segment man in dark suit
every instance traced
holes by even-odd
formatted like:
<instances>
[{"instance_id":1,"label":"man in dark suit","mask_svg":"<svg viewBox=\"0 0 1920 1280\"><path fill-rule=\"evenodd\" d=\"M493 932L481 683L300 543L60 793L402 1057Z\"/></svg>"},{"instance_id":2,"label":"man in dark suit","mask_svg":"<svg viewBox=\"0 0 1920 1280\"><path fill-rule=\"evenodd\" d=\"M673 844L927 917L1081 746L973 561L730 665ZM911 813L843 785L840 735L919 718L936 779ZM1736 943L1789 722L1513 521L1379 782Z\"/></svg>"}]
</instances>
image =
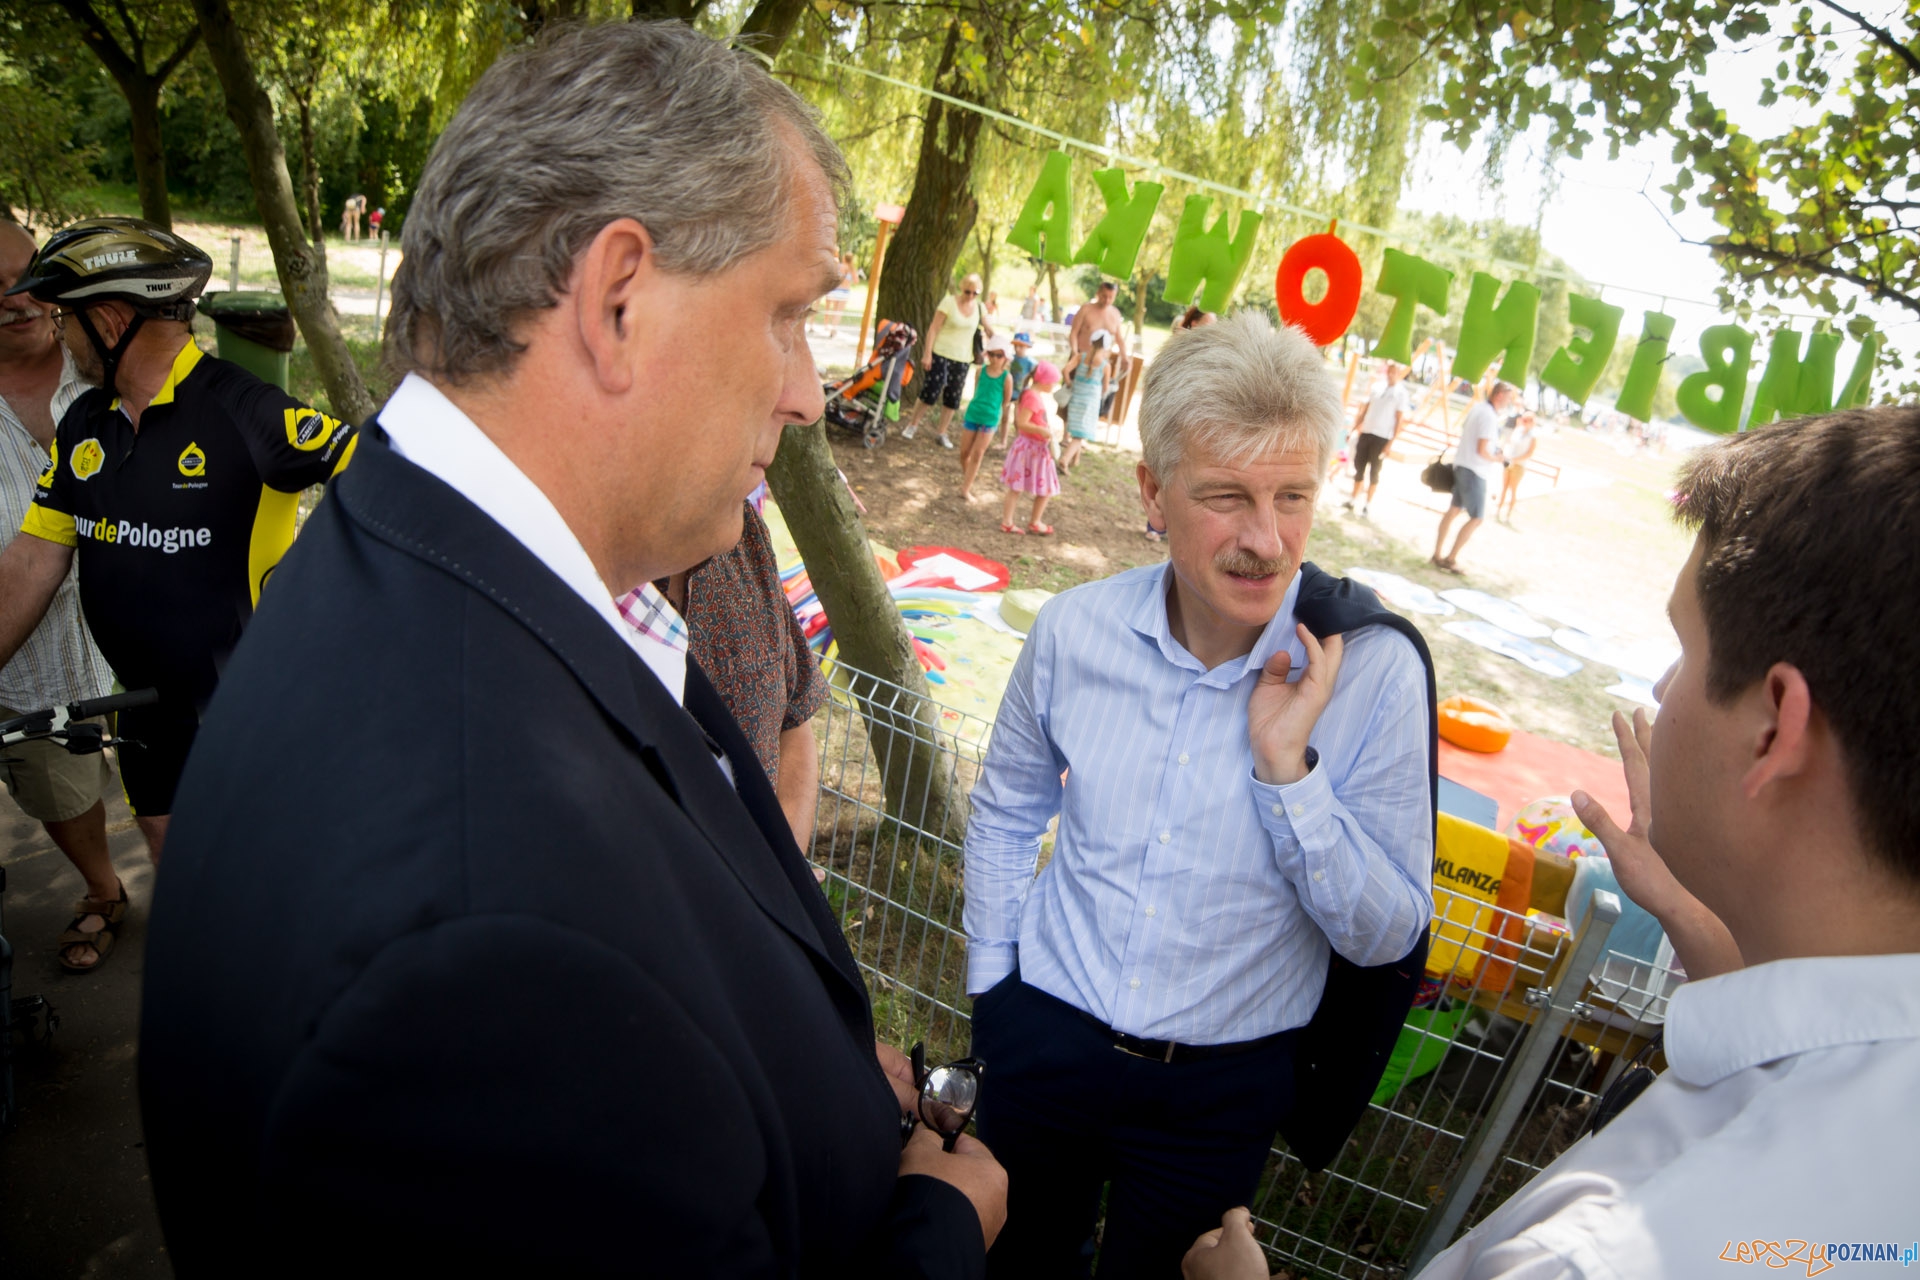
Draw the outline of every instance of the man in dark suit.
<instances>
[{"instance_id":1,"label":"man in dark suit","mask_svg":"<svg viewBox=\"0 0 1920 1280\"><path fill-rule=\"evenodd\" d=\"M277 575L212 707L185 778L151 928L142 1040L142 1094L158 1208L180 1274L456 1270L687 1276L977 1276L1004 1213L1005 1175L976 1141L947 1154L923 1127L902 1149L903 1061L878 1058L862 982L749 745L685 650L685 629L662 598L625 617L614 597L727 549L785 424L812 421L822 404L804 327L812 302L836 284L836 206L845 166L804 106L756 64L680 26L626 24L574 30L491 68L438 142L407 220L388 354L408 374Z\"/></svg>"}]
</instances>

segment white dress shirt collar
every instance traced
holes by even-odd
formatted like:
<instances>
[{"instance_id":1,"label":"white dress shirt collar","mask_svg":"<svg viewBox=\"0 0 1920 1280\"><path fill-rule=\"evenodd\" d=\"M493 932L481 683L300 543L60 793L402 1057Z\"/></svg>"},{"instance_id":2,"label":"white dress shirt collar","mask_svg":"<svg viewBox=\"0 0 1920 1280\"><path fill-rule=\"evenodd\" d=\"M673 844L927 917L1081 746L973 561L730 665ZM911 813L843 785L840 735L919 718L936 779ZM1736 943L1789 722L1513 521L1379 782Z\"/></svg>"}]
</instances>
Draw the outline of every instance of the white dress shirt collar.
<instances>
[{"instance_id":1,"label":"white dress shirt collar","mask_svg":"<svg viewBox=\"0 0 1920 1280\"><path fill-rule=\"evenodd\" d=\"M584 600L654 673L677 703L685 700L686 652L626 623L619 614L612 591L600 576L583 546L545 493L454 403L428 380L409 373L377 417L397 453L455 489L508 532Z\"/></svg>"},{"instance_id":2,"label":"white dress shirt collar","mask_svg":"<svg viewBox=\"0 0 1920 1280\"><path fill-rule=\"evenodd\" d=\"M1258 672L1274 654L1285 648L1293 655L1294 680L1305 670L1306 650L1296 633L1294 611L1304 573L1297 569L1279 607L1247 656L1225 662L1208 674L1219 676L1221 684L1230 685L1251 672ZM1174 569L1170 560L1161 574L1144 577L1139 596L1129 614L1129 626L1155 642L1168 661L1178 666L1204 671L1200 661L1171 635L1167 606L1168 593L1174 588Z\"/></svg>"},{"instance_id":3,"label":"white dress shirt collar","mask_svg":"<svg viewBox=\"0 0 1920 1280\"><path fill-rule=\"evenodd\" d=\"M1752 966L1681 986L1672 996L1664 1044L1669 1067L1678 1078L1695 1087L1708 1087L1749 1068L1812 1051L1882 1041L1920 1038L1920 953L1889 955L1793 958Z\"/></svg>"}]
</instances>

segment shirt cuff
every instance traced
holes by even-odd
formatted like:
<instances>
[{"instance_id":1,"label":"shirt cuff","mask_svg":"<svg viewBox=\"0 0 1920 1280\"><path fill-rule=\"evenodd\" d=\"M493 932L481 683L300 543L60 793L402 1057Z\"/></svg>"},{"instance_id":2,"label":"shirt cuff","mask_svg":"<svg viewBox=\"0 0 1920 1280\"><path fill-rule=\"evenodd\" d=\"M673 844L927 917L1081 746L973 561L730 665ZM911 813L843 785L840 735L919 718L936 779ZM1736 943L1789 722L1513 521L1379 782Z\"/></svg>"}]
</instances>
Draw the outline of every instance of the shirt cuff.
<instances>
[{"instance_id":1,"label":"shirt cuff","mask_svg":"<svg viewBox=\"0 0 1920 1280\"><path fill-rule=\"evenodd\" d=\"M1017 943L983 941L969 939L968 946L967 994L971 997L986 992L1017 968Z\"/></svg>"},{"instance_id":2,"label":"shirt cuff","mask_svg":"<svg viewBox=\"0 0 1920 1280\"><path fill-rule=\"evenodd\" d=\"M1303 847L1329 819L1334 802L1332 789L1316 755L1309 752L1309 772L1296 782L1283 785L1266 784L1250 774L1260 821L1274 842L1283 871L1299 866Z\"/></svg>"},{"instance_id":3,"label":"shirt cuff","mask_svg":"<svg viewBox=\"0 0 1920 1280\"><path fill-rule=\"evenodd\" d=\"M29 507L20 531L71 548L77 547L79 542L74 516L35 503Z\"/></svg>"}]
</instances>

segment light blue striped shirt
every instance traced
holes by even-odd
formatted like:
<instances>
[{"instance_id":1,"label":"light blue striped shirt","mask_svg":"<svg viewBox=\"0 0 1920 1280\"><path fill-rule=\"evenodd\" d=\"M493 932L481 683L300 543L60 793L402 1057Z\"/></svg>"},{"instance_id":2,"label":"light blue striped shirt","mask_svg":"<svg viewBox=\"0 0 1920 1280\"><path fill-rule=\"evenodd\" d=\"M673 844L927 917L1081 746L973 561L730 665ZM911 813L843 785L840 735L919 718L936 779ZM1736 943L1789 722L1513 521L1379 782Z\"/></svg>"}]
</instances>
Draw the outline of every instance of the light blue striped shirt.
<instances>
[{"instance_id":1,"label":"light blue striped shirt","mask_svg":"<svg viewBox=\"0 0 1920 1280\"><path fill-rule=\"evenodd\" d=\"M1312 1017L1324 984L1330 944L1358 965L1387 963L1409 952L1430 917L1432 837L1424 668L1410 642L1387 627L1370 627L1349 637L1333 695L1309 739L1319 758L1305 778L1286 787L1261 784L1253 776L1246 704L1266 660L1285 645L1300 673L1307 659L1293 620L1299 575L1251 653L1208 671L1170 635L1165 598L1171 566L1155 564L1075 588L1043 607L1011 675L973 798L964 859L969 992L978 994L1018 967L1023 979L1125 1033L1191 1044L1238 1042L1303 1025ZM1035 878L1042 835L1057 812L1061 819L1050 864Z\"/></svg>"}]
</instances>

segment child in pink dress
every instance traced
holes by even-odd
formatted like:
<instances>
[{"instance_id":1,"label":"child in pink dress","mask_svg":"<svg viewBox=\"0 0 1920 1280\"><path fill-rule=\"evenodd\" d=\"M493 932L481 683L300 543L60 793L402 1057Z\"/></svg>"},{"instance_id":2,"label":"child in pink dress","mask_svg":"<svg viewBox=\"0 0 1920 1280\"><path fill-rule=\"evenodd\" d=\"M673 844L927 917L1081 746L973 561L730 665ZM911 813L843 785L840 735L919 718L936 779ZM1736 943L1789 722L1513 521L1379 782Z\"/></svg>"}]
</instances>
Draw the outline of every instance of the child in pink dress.
<instances>
[{"instance_id":1,"label":"child in pink dress","mask_svg":"<svg viewBox=\"0 0 1920 1280\"><path fill-rule=\"evenodd\" d=\"M1020 395L1014 414L1016 435L1005 456L1001 477L1006 486L1001 532L1016 535L1028 532L1041 536L1051 535L1055 529L1040 522L1049 499L1060 491L1057 469L1051 454L1052 431L1048 419L1047 396L1062 380L1058 366L1043 360L1035 366L1029 388ZM1029 494L1033 499L1029 522L1024 530L1013 523L1017 494Z\"/></svg>"}]
</instances>

